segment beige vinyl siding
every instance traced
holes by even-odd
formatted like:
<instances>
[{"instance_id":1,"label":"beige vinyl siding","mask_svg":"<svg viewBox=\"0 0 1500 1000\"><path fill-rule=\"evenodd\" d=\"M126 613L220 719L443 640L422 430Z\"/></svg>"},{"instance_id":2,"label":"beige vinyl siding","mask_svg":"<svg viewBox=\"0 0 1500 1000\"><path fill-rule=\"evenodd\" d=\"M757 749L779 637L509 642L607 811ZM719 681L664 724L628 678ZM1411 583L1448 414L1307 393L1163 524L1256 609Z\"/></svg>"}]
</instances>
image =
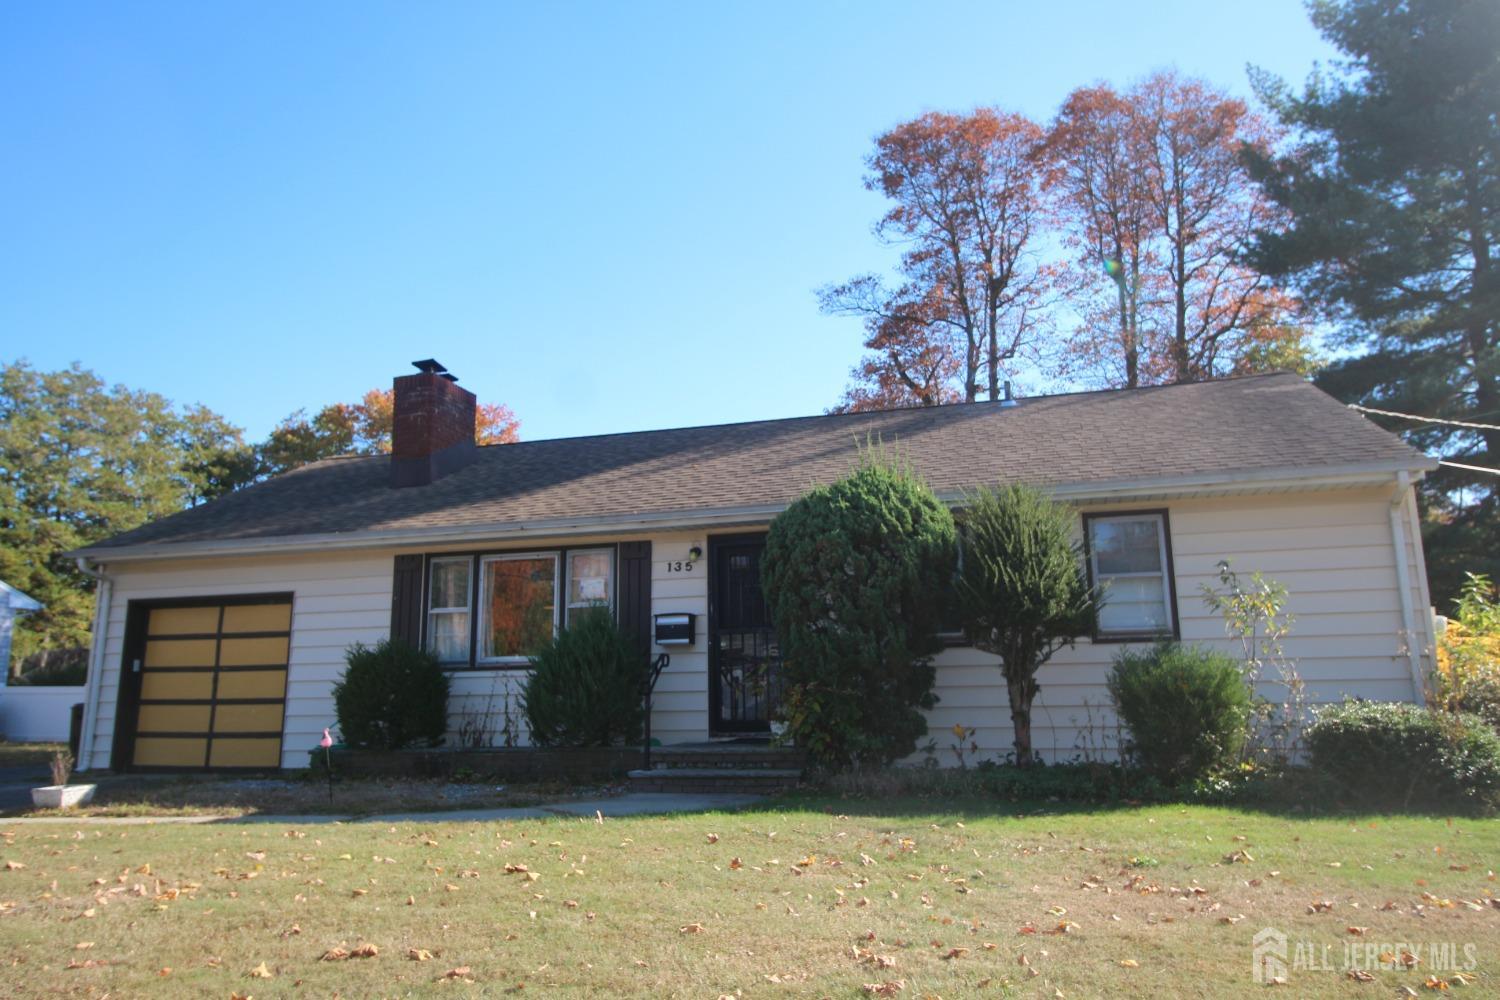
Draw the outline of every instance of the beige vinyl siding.
<instances>
[{"instance_id":1,"label":"beige vinyl siding","mask_svg":"<svg viewBox=\"0 0 1500 1000\"><path fill-rule=\"evenodd\" d=\"M1226 638L1221 618L1205 607L1201 587L1219 586L1217 564L1227 558L1243 580L1256 570L1288 587L1287 609L1296 619L1283 648L1297 661L1312 703L1334 703L1346 695L1407 702L1415 698L1406 648L1390 518L1391 488L1353 491L1289 493L1150 503L1081 506L1079 510L1105 512L1167 507L1182 641L1233 651L1238 647ZM1050 760L1064 760L1088 752L1114 752L1119 737L1104 683L1113 657L1122 644L1082 642L1060 652L1042 669L1032 723L1034 747ZM939 704L928 716L940 763L952 763L953 725L977 727L981 758L1009 753L1013 737L1006 694L995 659L973 648L949 648L937 657ZM1417 628L1428 622L1424 581L1408 580ZM1267 677L1260 687L1266 697L1279 700L1280 688ZM1408 536L1409 568L1415 577L1415 547ZM1430 663L1430 640L1422 651L1424 671Z\"/></svg>"},{"instance_id":2,"label":"beige vinyl siding","mask_svg":"<svg viewBox=\"0 0 1500 1000\"><path fill-rule=\"evenodd\" d=\"M1431 661L1430 619L1411 502L1390 488L1266 494L1079 507L1086 512L1168 508L1182 639L1231 649L1220 620L1203 605L1200 588L1217 582L1217 563L1225 557L1245 577L1257 570L1287 586L1295 625L1284 646L1298 662L1313 701L1333 703L1346 694L1387 701L1415 698L1406 647L1390 515L1393 498L1404 529L1415 636L1423 670ZM131 600L291 592L294 597L282 766L306 767L308 751L334 719L331 687L344 669L344 651L354 642L374 643L389 634L393 556L423 549L408 547L354 552L106 565L113 582L92 753L84 766L109 767L127 606ZM702 740L708 736L708 565L703 559L690 571L670 572L667 563L686 560L691 546L708 547L702 531L627 536L652 539L652 613L689 612L700 616L693 647L653 647L672 658L657 687L652 732L664 743ZM1033 723L1035 746L1050 759L1066 759L1089 750L1112 752L1117 736L1104 681L1117 645L1083 642L1045 665ZM1011 737L1005 689L992 657L960 646L938 656L938 705L929 715L939 762L952 764L953 724L979 727L980 756L1001 756L1010 749ZM489 742L499 745L507 700L520 742L526 742L518 695L525 670L455 671L448 740L455 745L465 718L488 719ZM532 550L623 541L626 536L536 540L508 547Z\"/></svg>"}]
</instances>

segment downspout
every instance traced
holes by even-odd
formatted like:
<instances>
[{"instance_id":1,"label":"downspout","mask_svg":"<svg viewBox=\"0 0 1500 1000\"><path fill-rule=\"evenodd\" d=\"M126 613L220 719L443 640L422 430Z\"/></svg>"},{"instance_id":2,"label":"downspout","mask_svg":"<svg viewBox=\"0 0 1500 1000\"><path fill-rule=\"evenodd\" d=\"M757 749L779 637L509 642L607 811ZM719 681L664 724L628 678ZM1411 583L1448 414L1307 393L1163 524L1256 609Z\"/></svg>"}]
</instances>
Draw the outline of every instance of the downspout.
<instances>
[{"instance_id":1,"label":"downspout","mask_svg":"<svg viewBox=\"0 0 1500 1000\"><path fill-rule=\"evenodd\" d=\"M96 581L95 607L91 648L85 697L85 708L80 739L78 769L92 770L100 690L102 683L104 653L106 645L112 581L102 570L90 568L86 557L77 557L76 562L78 570Z\"/></svg>"},{"instance_id":2,"label":"downspout","mask_svg":"<svg viewBox=\"0 0 1500 1000\"><path fill-rule=\"evenodd\" d=\"M1395 555L1397 579L1404 638L1413 688L1414 701L1418 704L1425 704L1425 685L1423 679L1412 598L1410 569L1407 550L1405 523L1405 505L1411 486L1410 474L1405 470L1397 472L1396 486L1388 510Z\"/></svg>"}]
</instances>

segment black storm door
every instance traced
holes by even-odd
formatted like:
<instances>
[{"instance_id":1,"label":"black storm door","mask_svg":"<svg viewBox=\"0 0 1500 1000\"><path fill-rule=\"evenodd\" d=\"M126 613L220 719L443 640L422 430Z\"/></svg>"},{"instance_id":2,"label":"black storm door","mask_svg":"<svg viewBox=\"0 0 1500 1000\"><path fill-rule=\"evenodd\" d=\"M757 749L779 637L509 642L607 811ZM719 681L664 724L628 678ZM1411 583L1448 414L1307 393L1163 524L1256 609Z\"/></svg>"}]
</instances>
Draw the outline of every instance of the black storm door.
<instances>
[{"instance_id":1,"label":"black storm door","mask_svg":"<svg viewBox=\"0 0 1500 1000\"><path fill-rule=\"evenodd\" d=\"M775 716L781 693L780 651L761 589L760 569L765 536L712 539L710 543L711 583L709 625L710 690L710 735L758 734L768 732L770 720Z\"/></svg>"}]
</instances>

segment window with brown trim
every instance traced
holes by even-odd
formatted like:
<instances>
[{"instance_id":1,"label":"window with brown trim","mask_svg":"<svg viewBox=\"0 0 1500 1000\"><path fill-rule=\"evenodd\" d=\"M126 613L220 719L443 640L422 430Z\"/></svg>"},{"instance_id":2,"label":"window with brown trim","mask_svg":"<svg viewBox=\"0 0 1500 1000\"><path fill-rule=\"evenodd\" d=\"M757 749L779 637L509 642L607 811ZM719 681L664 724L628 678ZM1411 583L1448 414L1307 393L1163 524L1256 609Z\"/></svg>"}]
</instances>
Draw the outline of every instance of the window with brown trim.
<instances>
[{"instance_id":1,"label":"window with brown trim","mask_svg":"<svg viewBox=\"0 0 1500 1000\"><path fill-rule=\"evenodd\" d=\"M1102 598L1095 639L1110 640L1151 639L1177 636L1178 628L1168 518L1165 510L1083 514L1089 581L1100 589Z\"/></svg>"}]
</instances>

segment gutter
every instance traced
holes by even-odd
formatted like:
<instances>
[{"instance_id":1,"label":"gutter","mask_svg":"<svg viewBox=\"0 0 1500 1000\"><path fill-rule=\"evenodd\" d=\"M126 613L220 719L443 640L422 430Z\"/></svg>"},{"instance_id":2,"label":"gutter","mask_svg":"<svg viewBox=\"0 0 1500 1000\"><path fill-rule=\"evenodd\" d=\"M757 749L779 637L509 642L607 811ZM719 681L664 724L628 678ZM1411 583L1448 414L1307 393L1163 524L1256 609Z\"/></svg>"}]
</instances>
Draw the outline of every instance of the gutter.
<instances>
[{"instance_id":1,"label":"gutter","mask_svg":"<svg viewBox=\"0 0 1500 1000\"><path fill-rule=\"evenodd\" d=\"M104 655L107 642L108 619L112 592L112 580L102 570L90 568L87 558L77 555L76 562L79 571L97 580L92 639L85 697L85 708L77 762L78 770L91 770L102 680Z\"/></svg>"},{"instance_id":2,"label":"gutter","mask_svg":"<svg viewBox=\"0 0 1500 1000\"><path fill-rule=\"evenodd\" d=\"M259 555L451 544L606 533L619 534L665 530L692 530L765 524L786 508L790 501L764 504L599 516L581 516L455 527L283 535L258 538L156 543L114 547L87 547L68 553L75 558L104 559L115 562ZM1407 477L1437 468L1437 461L1422 456L1407 466L1397 467L1388 462L1359 464L1316 470L1282 468L1218 474L1112 480L1041 487L1053 499L1074 504L1171 496L1239 489L1271 490L1371 486L1389 483L1392 472ZM936 495L947 504L962 502L965 490L945 490Z\"/></svg>"},{"instance_id":3,"label":"gutter","mask_svg":"<svg viewBox=\"0 0 1500 1000\"><path fill-rule=\"evenodd\" d=\"M1396 484L1388 510L1395 556L1404 639L1413 688L1413 697L1416 704L1425 704L1425 686L1421 664L1421 656L1412 598L1412 580L1408 558L1405 526L1406 510L1412 482L1408 472L1403 470L1397 473ZM1423 629L1423 639L1427 630Z\"/></svg>"}]
</instances>

